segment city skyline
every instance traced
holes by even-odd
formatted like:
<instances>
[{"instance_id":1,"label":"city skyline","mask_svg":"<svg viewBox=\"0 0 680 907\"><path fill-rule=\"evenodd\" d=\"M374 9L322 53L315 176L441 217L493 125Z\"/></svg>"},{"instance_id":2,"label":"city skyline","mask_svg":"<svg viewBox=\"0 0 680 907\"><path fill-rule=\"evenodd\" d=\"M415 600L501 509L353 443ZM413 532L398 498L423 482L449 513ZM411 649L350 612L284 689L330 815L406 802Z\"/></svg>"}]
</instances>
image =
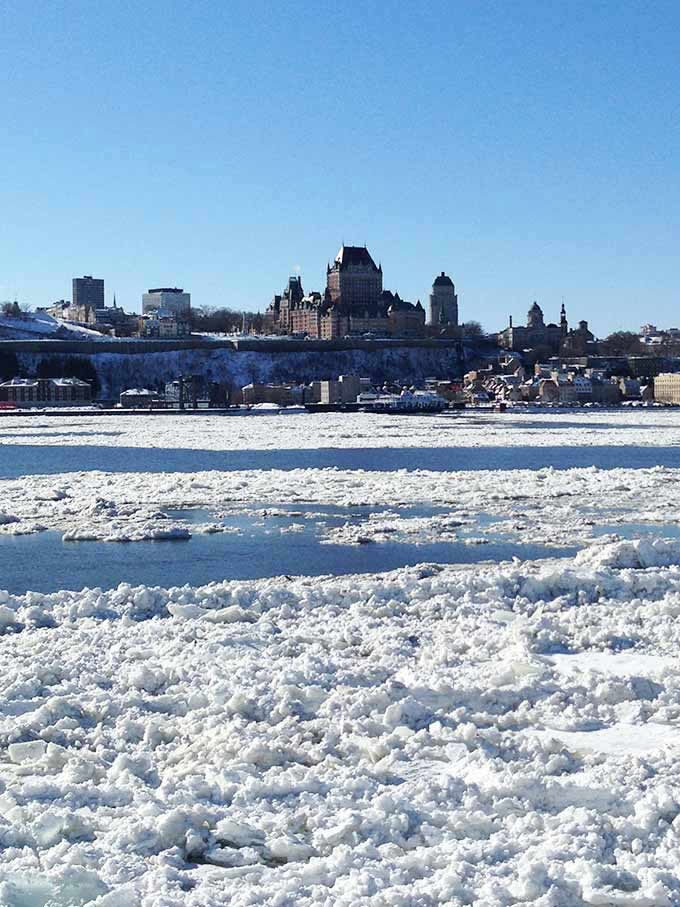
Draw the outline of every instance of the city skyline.
<instances>
[{"instance_id":1,"label":"city skyline","mask_svg":"<svg viewBox=\"0 0 680 907\"><path fill-rule=\"evenodd\" d=\"M194 303L262 312L290 273L301 273L308 288L321 289L327 255L344 241L373 248L404 298L425 303L434 276L444 269L457 284L462 320L479 320L488 331L498 330L536 300L550 313L565 299L568 309L584 313L600 335L650 319L668 327L677 323L677 224L672 215L680 200L676 90L680 68L674 46L680 15L676 4L540 4L475 4L430 4L416 16L397 4L384 4L339 17L328 7L299 2L272 8L249 4L147 4L143 15L130 2L95 10L77 1L58 11L40 0L30 6L9 2L0 14L0 45L12 63L6 75L5 124L9 140L0 150L0 203L5 214L0 241L0 297L42 307L67 294L72 275L95 274L106 278L107 300L138 310L143 289L172 283L190 288Z\"/></svg>"},{"instance_id":2,"label":"city skyline","mask_svg":"<svg viewBox=\"0 0 680 907\"><path fill-rule=\"evenodd\" d=\"M86 281L101 285L99 292L103 298L103 305L108 308L116 307L133 315L142 315L146 312L147 298L163 291L155 289L142 290L139 299L127 303L122 301L116 290L108 287L106 279L99 277L93 279L92 274L81 277L73 277L69 282L72 287L71 302L77 307L76 286ZM484 322L483 316L479 313L473 317L464 314L458 319L458 303L456 294L456 323L473 322L479 323L487 334L499 334L506 330L508 319L511 327L519 314L520 323L525 314L523 310L510 311L506 317L506 324L490 326ZM620 324L611 334L619 330L645 333L645 328L655 328L658 321L660 330L677 330L675 323L663 324L653 311L644 317L639 317L640 324L631 322ZM271 306L271 297L268 303L252 309L245 309L225 303L196 302L194 308L218 309L225 308L244 315L257 314L265 317ZM0 304L18 302L21 307L29 311L43 311L65 302L64 297L53 299L50 303L38 304L19 299L17 294L0 299ZM430 313L432 294L440 278L445 278L446 282L451 282L451 277L442 271L434 276L423 298L418 297L416 301ZM290 281L302 281L301 267L297 266L289 272L284 291L288 288ZM547 317L552 318L557 305L541 301L541 309L547 308ZM529 317L539 301L535 297L526 299ZM563 296L559 302L559 315L564 318L566 300ZM164 291L182 294L182 289L175 287ZM603 340L607 334L599 331L599 335ZM318 296L319 292L313 288L310 292ZM552 322L558 321L560 317L555 317ZM187 298L192 294L184 293ZM365 245L359 248L367 249Z\"/></svg>"}]
</instances>

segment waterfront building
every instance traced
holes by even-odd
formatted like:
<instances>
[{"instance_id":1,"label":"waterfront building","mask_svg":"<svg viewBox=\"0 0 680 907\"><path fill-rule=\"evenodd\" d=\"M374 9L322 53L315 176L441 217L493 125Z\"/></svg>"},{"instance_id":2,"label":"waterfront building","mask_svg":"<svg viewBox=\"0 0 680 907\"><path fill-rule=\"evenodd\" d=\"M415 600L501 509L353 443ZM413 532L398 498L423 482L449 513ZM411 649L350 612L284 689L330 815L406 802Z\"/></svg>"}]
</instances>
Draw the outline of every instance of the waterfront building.
<instances>
[{"instance_id":1,"label":"waterfront building","mask_svg":"<svg viewBox=\"0 0 680 907\"><path fill-rule=\"evenodd\" d=\"M191 312L191 303L190 294L185 292L182 288L174 287L162 287L148 290L142 297L142 313L147 314L161 310L180 319L189 320Z\"/></svg>"},{"instance_id":2,"label":"waterfront building","mask_svg":"<svg viewBox=\"0 0 680 907\"><path fill-rule=\"evenodd\" d=\"M434 327L458 327L458 299L453 281L442 271L439 276L435 278L429 299L430 309L430 325Z\"/></svg>"},{"instance_id":3,"label":"waterfront building","mask_svg":"<svg viewBox=\"0 0 680 907\"><path fill-rule=\"evenodd\" d=\"M680 373L660 373L653 379L654 393L654 399L659 402L669 404L680 405Z\"/></svg>"},{"instance_id":4,"label":"waterfront building","mask_svg":"<svg viewBox=\"0 0 680 907\"><path fill-rule=\"evenodd\" d=\"M186 375L165 383L164 394L165 404L170 408L177 408L181 409L188 408L208 408L210 400L210 390L204 377L193 375Z\"/></svg>"},{"instance_id":5,"label":"waterfront building","mask_svg":"<svg viewBox=\"0 0 680 907\"><path fill-rule=\"evenodd\" d=\"M370 389L370 381L353 375L342 375L336 380L325 380L320 382L320 402L324 404L336 404L356 402L357 398L361 392Z\"/></svg>"},{"instance_id":6,"label":"waterfront building","mask_svg":"<svg viewBox=\"0 0 680 907\"><path fill-rule=\"evenodd\" d=\"M277 385L252 383L242 387L242 402L247 405L256 405L266 403L282 406L288 406L298 404L302 404L304 395L304 387L300 385Z\"/></svg>"},{"instance_id":7,"label":"waterfront building","mask_svg":"<svg viewBox=\"0 0 680 907\"><path fill-rule=\"evenodd\" d=\"M24 378L16 377L0 384L0 401L20 408L89 405L92 401L92 387L91 382L75 378Z\"/></svg>"},{"instance_id":8,"label":"waterfront building","mask_svg":"<svg viewBox=\"0 0 680 907\"><path fill-rule=\"evenodd\" d=\"M159 392L145 388L131 388L122 392L119 396L119 403L122 408L150 408L159 404L160 400Z\"/></svg>"},{"instance_id":9,"label":"waterfront building","mask_svg":"<svg viewBox=\"0 0 680 907\"><path fill-rule=\"evenodd\" d=\"M635 377L625 376L617 376L616 381L624 399L641 399L641 383L639 379Z\"/></svg>"},{"instance_id":10,"label":"waterfront building","mask_svg":"<svg viewBox=\"0 0 680 907\"><path fill-rule=\"evenodd\" d=\"M611 378L607 378L600 373L590 370L590 376L592 388L592 402L607 406L616 405L621 402L621 392L619 386Z\"/></svg>"}]
</instances>

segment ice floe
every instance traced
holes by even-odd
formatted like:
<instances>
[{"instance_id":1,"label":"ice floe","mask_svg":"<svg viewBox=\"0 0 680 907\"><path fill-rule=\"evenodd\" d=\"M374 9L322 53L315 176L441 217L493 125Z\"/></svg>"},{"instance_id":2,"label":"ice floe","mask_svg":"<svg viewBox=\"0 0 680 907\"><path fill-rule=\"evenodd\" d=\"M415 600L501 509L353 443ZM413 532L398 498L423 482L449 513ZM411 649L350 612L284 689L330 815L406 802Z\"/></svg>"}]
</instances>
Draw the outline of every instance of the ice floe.
<instances>
[{"instance_id":1,"label":"ice floe","mask_svg":"<svg viewBox=\"0 0 680 907\"><path fill-rule=\"evenodd\" d=\"M378 576L311 579L300 577L168 589L121 586L117 590L2 596L7 617L0 640L0 839L3 855L0 892L7 903L186 905L471 904L680 904L677 757L680 740L680 664L677 660L680 566L666 557L667 566L636 568L573 561L456 568L424 565Z\"/></svg>"},{"instance_id":2,"label":"ice floe","mask_svg":"<svg viewBox=\"0 0 680 907\"><path fill-rule=\"evenodd\" d=\"M680 510L680 486L676 470L665 468L600 470L592 467L582 469L457 472L434 472L423 470L386 472L328 469L210 471L192 473L131 473L79 472L50 476L32 476L0 480L0 492L8 517L0 526L0 534L21 534L49 529L65 532L69 539L138 540L168 537L173 524L190 532L215 532L218 525L215 514L254 504L274 505L268 515L286 514L275 505L287 504L291 518L299 505L369 506L377 509L363 524L328 528L326 541L338 543L356 542L359 537L376 541L397 539L417 543L454 540L460 528L472 525L483 514L486 525L474 528L477 538L500 533L511 538L562 545L582 544L592 539L593 527L604 522L615 536L617 525L632 521L655 528L662 537L663 525L674 522ZM386 508L420 504L441 508L442 512L427 515L391 514ZM192 507L207 512L204 523L189 523ZM644 549L629 548L633 557L644 556ZM170 519L165 511L179 508Z\"/></svg>"}]
</instances>

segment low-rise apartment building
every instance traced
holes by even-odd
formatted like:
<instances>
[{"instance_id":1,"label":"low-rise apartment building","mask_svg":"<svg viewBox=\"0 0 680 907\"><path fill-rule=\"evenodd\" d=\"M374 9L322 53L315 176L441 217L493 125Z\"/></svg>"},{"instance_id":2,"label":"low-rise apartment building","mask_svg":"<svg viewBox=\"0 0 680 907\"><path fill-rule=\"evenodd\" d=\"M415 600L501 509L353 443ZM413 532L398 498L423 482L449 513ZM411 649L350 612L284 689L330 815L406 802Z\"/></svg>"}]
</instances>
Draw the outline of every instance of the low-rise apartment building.
<instances>
[{"instance_id":1,"label":"low-rise apartment building","mask_svg":"<svg viewBox=\"0 0 680 907\"><path fill-rule=\"evenodd\" d=\"M122 408L149 408L159 405L161 401L158 392L145 388L131 388L122 392L119 396L119 403Z\"/></svg>"},{"instance_id":2,"label":"low-rise apartment building","mask_svg":"<svg viewBox=\"0 0 680 907\"><path fill-rule=\"evenodd\" d=\"M654 398L657 402L680 405L680 373L661 373L654 378Z\"/></svg>"},{"instance_id":3,"label":"low-rise apartment building","mask_svg":"<svg viewBox=\"0 0 680 907\"><path fill-rule=\"evenodd\" d=\"M270 403L280 406L288 406L302 403L304 387L295 385L277 385L252 383L242 388L242 400L245 405L255 405L265 403Z\"/></svg>"},{"instance_id":4,"label":"low-rise apartment building","mask_svg":"<svg viewBox=\"0 0 680 907\"><path fill-rule=\"evenodd\" d=\"M16 377L0 384L0 401L18 408L90 405L92 401L92 386L90 382L75 378L24 378Z\"/></svg>"}]
</instances>

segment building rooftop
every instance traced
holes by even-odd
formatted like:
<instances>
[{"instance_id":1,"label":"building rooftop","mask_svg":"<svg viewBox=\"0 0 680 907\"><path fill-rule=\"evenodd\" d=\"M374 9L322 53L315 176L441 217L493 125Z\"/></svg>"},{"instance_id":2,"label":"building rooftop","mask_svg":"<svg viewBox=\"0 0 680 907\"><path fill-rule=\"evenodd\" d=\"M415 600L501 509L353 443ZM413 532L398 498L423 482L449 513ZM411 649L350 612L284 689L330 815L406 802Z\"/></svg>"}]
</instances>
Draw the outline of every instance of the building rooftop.
<instances>
[{"instance_id":1,"label":"building rooftop","mask_svg":"<svg viewBox=\"0 0 680 907\"><path fill-rule=\"evenodd\" d=\"M352 246L348 246L342 245L334 261L342 267L353 266L367 266L379 270L366 247Z\"/></svg>"},{"instance_id":2,"label":"building rooftop","mask_svg":"<svg viewBox=\"0 0 680 907\"><path fill-rule=\"evenodd\" d=\"M433 283L433 286L449 286L454 287L453 282L450 277L447 276L443 270L438 277L436 277Z\"/></svg>"},{"instance_id":3,"label":"building rooftop","mask_svg":"<svg viewBox=\"0 0 680 907\"><path fill-rule=\"evenodd\" d=\"M173 287L163 287L161 288L152 288L148 289L147 293L175 293L179 294L184 292L183 288Z\"/></svg>"},{"instance_id":4,"label":"building rooftop","mask_svg":"<svg viewBox=\"0 0 680 907\"><path fill-rule=\"evenodd\" d=\"M1 387L20 386L36 386L40 380L48 381L58 386L89 386L90 382L75 378L46 378L44 379L16 377L0 384Z\"/></svg>"}]
</instances>

